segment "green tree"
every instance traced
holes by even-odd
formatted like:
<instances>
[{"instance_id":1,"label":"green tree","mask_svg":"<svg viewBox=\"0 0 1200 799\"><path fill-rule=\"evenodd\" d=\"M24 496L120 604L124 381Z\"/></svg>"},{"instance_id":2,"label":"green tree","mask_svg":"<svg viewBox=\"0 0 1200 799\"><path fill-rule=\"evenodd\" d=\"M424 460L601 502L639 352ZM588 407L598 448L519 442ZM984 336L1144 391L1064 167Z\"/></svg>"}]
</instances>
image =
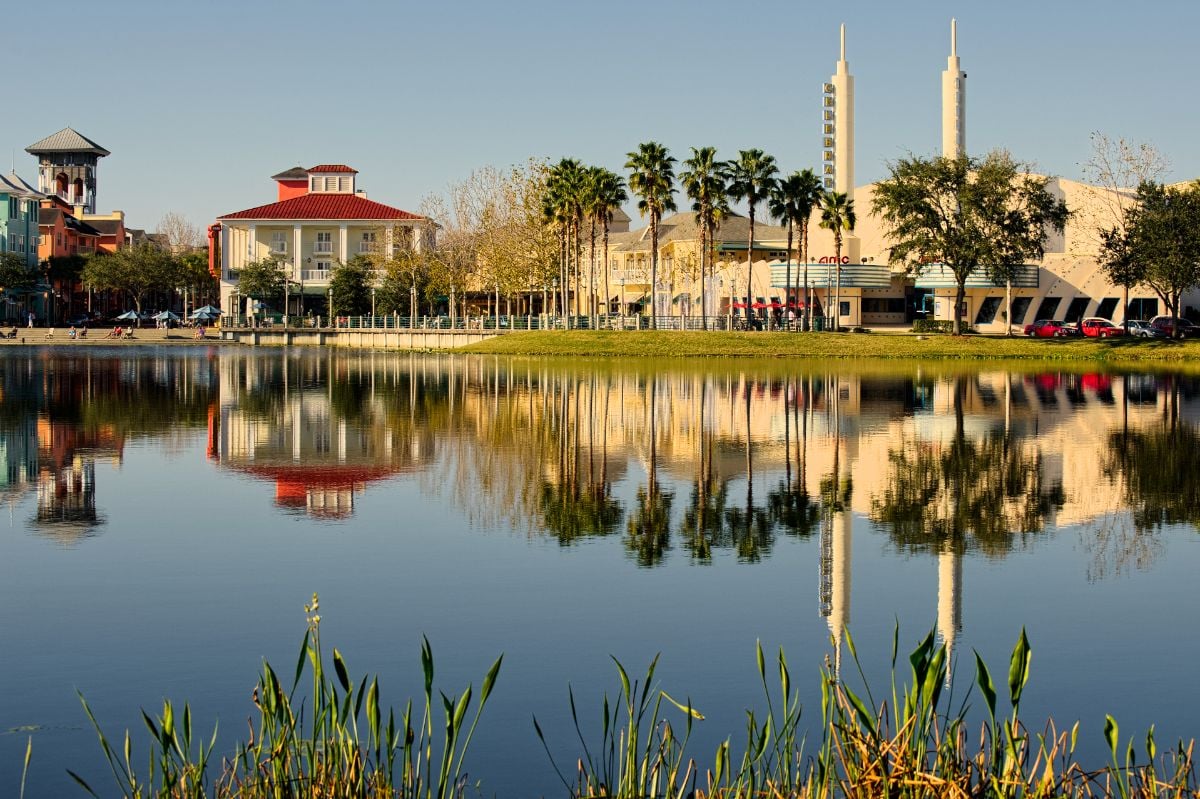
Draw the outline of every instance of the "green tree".
<instances>
[{"instance_id":1,"label":"green tree","mask_svg":"<svg viewBox=\"0 0 1200 799\"><path fill-rule=\"evenodd\" d=\"M736 200L745 200L748 206L749 229L748 236L746 293L746 314L748 318L752 301L752 270L754 235L757 204L768 199L776 183L777 168L775 159L759 149L740 150L737 160L730 162L728 166L729 183L728 188L730 196Z\"/></svg>"},{"instance_id":2,"label":"green tree","mask_svg":"<svg viewBox=\"0 0 1200 799\"><path fill-rule=\"evenodd\" d=\"M1136 204L1127 211L1126 239L1130 260L1142 267L1141 282L1151 287L1162 300L1171 316L1180 317L1180 303L1182 294L1200 283L1200 180L1182 188L1165 186L1155 183L1144 183L1138 187ZM1178 337L1182 332L1176 327L1174 333Z\"/></svg>"},{"instance_id":3,"label":"green tree","mask_svg":"<svg viewBox=\"0 0 1200 799\"><path fill-rule=\"evenodd\" d=\"M1098 233L1101 242L1099 263L1104 273L1111 282L1123 288L1123 326L1127 335L1129 324L1129 290L1143 281L1146 273L1145 264L1134 257L1129 230L1122 225L1111 227Z\"/></svg>"},{"instance_id":4,"label":"green tree","mask_svg":"<svg viewBox=\"0 0 1200 799\"><path fill-rule=\"evenodd\" d=\"M917 274L931 263L940 263L953 272L957 286L953 319L954 333L961 333L960 316L965 300L965 283L971 274L981 269L996 279L1027 259L1042 259L1049 231L1062 232L1069 215L1067 206L1047 191L1049 178L1031 174L1030 168L998 150L981 160L969 157L904 158L889 167L891 177L877 184L872 210L883 219L888 237L894 242L890 256Z\"/></svg>"},{"instance_id":5,"label":"green tree","mask_svg":"<svg viewBox=\"0 0 1200 799\"><path fill-rule=\"evenodd\" d=\"M178 267L177 288L184 292L190 292L192 296L192 305L196 306L200 304L197 300L201 299L206 300L215 294L218 284L216 279L209 270L207 253L197 250L191 250L177 255Z\"/></svg>"},{"instance_id":6,"label":"green tree","mask_svg":"<svg viewBox=\"0 0 1200 799\"><path fill-rule=\"evenodd\" d=\"M651 328L657 328L658 294L659 222L664 212L676 210L676 204L673 196L675 179L674 166L677 160L670 156L666 147L656 142L641 143L637 151L628 152L625 167L630 170L629 188L639 198L638 209L642 216L648 216L651 236Z\"/></svg>"},{"instance_id":7,"label":"green tree","mask_svg":"<svg viewBox=\"0 0 1200 799\"><path fill-rule=\"evenodd\" d=\"M179 273L179 262L169 253L149 243L120 249L112 253L99 254L89 259L84 268L83 277L85 283L97 289L114 291L126 294L133 303L137 312L141 314L143 298L152 292L172 290L176 287Z\"/></svg>"},{"instance_id":8,"label":"green tree","mask_svg":"<svg viewBox=\"0 0 1200 799\"><path fill-rule=\"evenodd\" d=\"M853 200L845 193L833 191L823 193L821 197L821 217L820 226L831 231L834 235L835 251L835 287L832 330L840 329L841 310L840 297L841 265L841 256L843 240L843 231L852 232L856 225L856 214ZM828 318L828 308L825 314Z\"/></svg>"},{"instance_id":9,"label":"green tree","mask_svg":"<svg viewBox=\"0 0 1200 799\"><path fill-rule=\"evenodd\" d=\"M37 285L38 277L36 272L29 269L23 257L14 252L0 252L0 289L7 291L27 291L32 289Z\"/></svg>"},{"instance_id":10,"label":"green tree","mask_svg":"<svg viewBox=\"0 0 1200 799\"><path fill-rule=\"evenodd\" d=\"M679 175L688 197L692 200L692 206L701 235L701 262L700 266L701 288L702 327L707 328L706 276L713 272L713 243L717 222L717 215L724 209L727 195L726 172L724 164L716 159L716 147L692 148L692 157L682 163L687 169Z\"/></svg>"},{"instance_id":11,"label":"green tree","mask_svg":"<svg viewBox=\"0 0 1200 799\"><path fill-rule=\"evenodd\" d=\"M373 267L369 259L357 254L343 264L339 263L333 270L330 281L334 307L339 315L357 316L369 313L371 308L371 290L374 279Z\"/></svg>"},{"instance_id":12,"label":"green tree","mask_svg":"<svg viewBox=\"0 0 1200 799\"><path fill-rule=\"evenodd\" d=\"M278 259L269 258L245 263L238 272L238 291L241 295L261 301L274 302L277 298L282 300L286 277L286 264Z\"/></svg>"}]
</instances>

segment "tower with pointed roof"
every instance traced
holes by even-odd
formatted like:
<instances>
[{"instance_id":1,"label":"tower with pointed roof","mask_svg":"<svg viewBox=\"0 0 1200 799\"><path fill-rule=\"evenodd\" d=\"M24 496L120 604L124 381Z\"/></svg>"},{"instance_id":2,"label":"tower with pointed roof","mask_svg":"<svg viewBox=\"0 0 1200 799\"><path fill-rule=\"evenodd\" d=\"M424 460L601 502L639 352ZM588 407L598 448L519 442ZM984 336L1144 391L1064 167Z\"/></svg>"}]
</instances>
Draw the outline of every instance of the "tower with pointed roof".
<instances>
[{"instance_id":1,"label":"tower with pointed roof","mask_svg":"<svg viewBox=\"0 0 1200 799\"><path fill-rule=\"evenodd\" d=\"M956 20L951 19L951 51L947 61L947 68L942 73L942 156L949 158L957 158L965 153L966 74L961 68L960 60L957 53L957 29Z\"/></svg>"},{"instance_id":2,"label":"tower with pointed roof","mask_svg":"<svg viewBox=\"0 0 1200 799\"><path fill-rule=\"evenodd\" d=\"M108 150L71 128L67 127L25 148L28 153L37 157L39 162L38 185L42 193L54 196L71 205L82 208L82 213L92 214L96 213L97 168L99 159L110 154Z\"/></svg>"}]
</instances>

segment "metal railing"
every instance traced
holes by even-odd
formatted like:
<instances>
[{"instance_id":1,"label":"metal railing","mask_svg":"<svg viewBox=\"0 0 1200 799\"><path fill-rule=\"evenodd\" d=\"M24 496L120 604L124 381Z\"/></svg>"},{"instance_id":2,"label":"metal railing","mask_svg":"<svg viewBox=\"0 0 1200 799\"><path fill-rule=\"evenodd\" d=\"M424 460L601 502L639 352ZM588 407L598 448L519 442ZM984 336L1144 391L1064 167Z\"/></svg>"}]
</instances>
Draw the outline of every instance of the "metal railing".
<instances>
[{"instance_id":1,"label":"metal railing","mask_svg":"<svg viewBox=\"0 0 1200 799\"><path fill-rule=\"evenodd\" d=\"M518 315L449 317L444 315L424 316L393 315L371 315L337 316L331 321L328 317L289 317L278 315L252 318L226 316L221 319L222 327L245 329L305 329L367 331L410 330L514 331L535 330L651 330L651 317L639 315ZM661 330L691 331L698 330L785 330L800 331L801 321L776 320L752 317L748 320L739 316L707 317L674 315L657 317L657 328ZM816 316L813 327L818 330L825 329L824 318Z\"/></svg>"}]
</instances>

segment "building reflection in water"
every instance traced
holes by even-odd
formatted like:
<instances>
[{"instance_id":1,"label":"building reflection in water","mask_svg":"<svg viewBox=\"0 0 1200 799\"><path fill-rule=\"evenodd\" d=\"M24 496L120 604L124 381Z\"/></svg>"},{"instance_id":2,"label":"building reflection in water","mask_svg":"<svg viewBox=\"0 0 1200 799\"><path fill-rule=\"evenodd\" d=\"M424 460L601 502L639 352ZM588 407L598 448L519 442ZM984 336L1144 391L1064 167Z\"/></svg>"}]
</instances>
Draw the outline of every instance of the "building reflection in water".
<instances>
[{"instance_id":1,"label":"building reflection in water","mask_svg":"<svg viewBox=\"0 0 1200 799\"><path fill-rule=\"evenodd\" d=\"M30 528L69 547L94 534L106 521L98 509L96 465L101 462L120 467L128 438L156 436L193 426L201 411L215 396L215 370L208 353L202 350L187 357L148 357L129 351L119 356L31 350L5 355L0 382L3 413L0 417L0 447L5 469L1 490L11 506L27 492L36 492L36 508Z\"/></svg>"},{"instance_id":2,"label":"building reflection in water","mask_svg":"<svg viewBox=\"0 0 1200 799\"><path fill-rule=\"evenodd\" d=\"M222 467L274 483L274 503L282 509L330 519L346 518L354 513L355 498L370 484L421 468L434 454L434 433L424 417L418 425L416 411L431 400L430 394L444 393L446 376L399 369L399 359L349 358L336 354L279 357L276 353L236 353L223 354L220 364L220 419L209 425L209 453Z\"/></svg>"},{"instance_id":3,"label":"building reflection in water","mask_svg":"<svg viewBox=\"0 0 1200 799\"><path fill-rule=\"evenodd\" d=\"M96 464L120 465L129 441L180 429L207 430L206 453L220 471L257 478L273 486L273 501L280 510L328 520L350 520L364 492L395 478L413 479L429 501L452 501L474 523L512 529L568 547L610 537L636 565L650 569L677 557L702 567L722 559L750 564L771 556L781 539L813 540L818 612L828 626L839 674L845 630L852 620L854 544L882 536L891 549L925 559L936 573L936 616L938 637L951 649L962 646L964 565L971 557L1001 558L1068 526L1080 532L1094 578L1146 565L1161 551L1161 526L1200 523L1199 381L1177 376L973 371L954 368L831 371L820 365L722 363L699 370L636 364L581 366L561 361L306 351L226 350L187 357L8 357L3 361L0 445L5 470L0 492L12 504L36 490L35 530L69 544L95 532L104 522Z\"/></svg>"}]
</instances>

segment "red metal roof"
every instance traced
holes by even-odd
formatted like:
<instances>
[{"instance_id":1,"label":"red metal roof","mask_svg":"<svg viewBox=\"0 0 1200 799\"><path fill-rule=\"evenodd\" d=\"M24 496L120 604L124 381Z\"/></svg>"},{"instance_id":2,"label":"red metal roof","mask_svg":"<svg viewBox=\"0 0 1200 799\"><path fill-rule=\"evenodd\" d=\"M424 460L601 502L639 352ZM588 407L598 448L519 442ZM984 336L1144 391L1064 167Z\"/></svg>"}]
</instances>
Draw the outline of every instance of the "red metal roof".
<instances>
[{"instance_id":1,"label":"red metal roof","mask_svg":"<svg viewBox=\"0 0 1200 799\"><path fill-rule=\"evenodd\" d=\"M301 196L224 215L219 220L260 219L301 220L362 220L371 219L412 220L424 218L418 215L352 194L328 193L312 193Z\"/></svg>"},{"instance_id":2,"label":"red metal roof","mask_svg":"<svg viewBox=\"0 0 1200 799\"><path fill-rule=\"evenodd\" d=\"M309 168L307 173L353 173L357 174L358 171L346 165L338 164L323 164Z\"/></svg>"}]
</instances>

